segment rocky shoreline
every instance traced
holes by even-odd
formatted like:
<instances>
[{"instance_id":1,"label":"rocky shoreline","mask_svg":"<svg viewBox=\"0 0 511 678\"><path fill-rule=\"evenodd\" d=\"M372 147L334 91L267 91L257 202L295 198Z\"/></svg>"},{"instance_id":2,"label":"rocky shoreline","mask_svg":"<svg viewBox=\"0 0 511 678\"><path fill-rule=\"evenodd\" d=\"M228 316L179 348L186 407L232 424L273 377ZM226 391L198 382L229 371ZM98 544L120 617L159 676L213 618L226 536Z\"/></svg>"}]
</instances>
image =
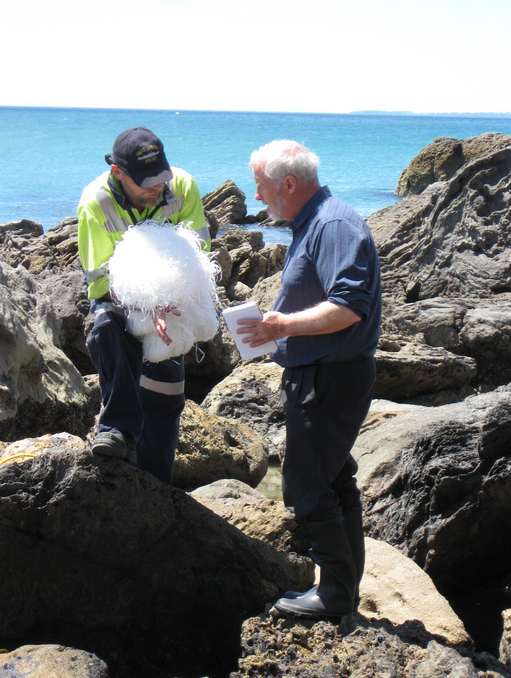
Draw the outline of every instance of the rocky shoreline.
<instances>
[{"instance_id":1,"label":"rocky shoreline","mask_svg":"<svg viewBox=\"0 0 511 678\"><path fill-rule=\"evenodd\" d=\"M367 555L360 610L337 625L280 619L270 605L284 590L309 587L316 577L303 534L281 502L266 498L256 489L271 463L279 463L285 453L284 416L280 398L281 368L265 358L243 362L222 320L218 336L186 355L187 394L172 488L118 460L94 458L90 449L100 405L99 386L84 343L92 323L78 259L76 218L67 219L43 235L41 225L27 220L0 225L0 647L0 678L55 675L92 678L270 676L452 676L511 678L511 137L493 134L466 140L437 139L418 155L397 184L404 199L368 218L379 251L383 280L384 313L378 350L375 400L355 447L364 502ZM223 273L217 287L219 307L256 299L265 311L274 305L287 247L265 244L263 232L236 228L247 221L267 224L267 215L246 216L245 196L232 181L202 199L213 238L212 252ZM492 599L491 612L478 615L477 602Z\"/></svg>"}]
</instances>

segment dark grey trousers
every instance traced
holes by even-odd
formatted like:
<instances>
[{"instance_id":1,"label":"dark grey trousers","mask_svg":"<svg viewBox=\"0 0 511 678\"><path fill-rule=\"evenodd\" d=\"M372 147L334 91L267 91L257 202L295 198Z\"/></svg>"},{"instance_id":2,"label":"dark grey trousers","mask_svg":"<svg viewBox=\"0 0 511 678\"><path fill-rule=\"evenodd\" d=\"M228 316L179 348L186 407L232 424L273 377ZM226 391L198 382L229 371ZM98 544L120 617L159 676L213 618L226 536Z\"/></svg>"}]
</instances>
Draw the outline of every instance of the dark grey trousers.
<instances>
[{"instance_id":1,"label":"dark grey trousers","mask_svg":"<svg viewBox=\"0 0 511 678\"><path fill-rule=\"evenodd\" d=\"M358 467L350 452L369 409L373 394L376 370L374 357L349 362L323 363L284 369L282 384L282 395L286 416L286 449L283 467L283 497L286 506L294 512L296 519L317 521L326 520L342 516L344 512L360 505L360 496L355 477Z\"/></svg>"}]
</instances>

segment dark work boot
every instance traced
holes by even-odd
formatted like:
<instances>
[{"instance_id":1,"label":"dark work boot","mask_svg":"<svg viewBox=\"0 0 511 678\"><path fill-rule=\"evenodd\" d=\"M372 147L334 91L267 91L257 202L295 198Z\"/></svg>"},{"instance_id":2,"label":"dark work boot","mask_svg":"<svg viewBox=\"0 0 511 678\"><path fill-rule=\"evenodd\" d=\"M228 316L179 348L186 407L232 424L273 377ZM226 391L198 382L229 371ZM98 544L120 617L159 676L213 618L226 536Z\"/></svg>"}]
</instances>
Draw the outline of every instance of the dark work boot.
<instances>
[{"instance_id":1,"label":"dark work boot","mask_svg":"<svg viewBox=\"0 0 511 678\"><path fill-rule=\"evenodd\" d=\"M292 596L280 598L275 605L278 610L293 616L320 619L339 618L352 612L354 608L353 601L356 584L356 572L351 549L343 518L337 518L333 520L303 523L304 529L311 545L310 554L313 561L321 567L320 584L304 594L296 594L291 591Z\"/></svg>"},{"instance_id":2,"label":"dark work boot","mask_svg":"<svg viewBox=\"0 0 511 678\"><path fill-rule=\"evenodd\" d=\"M286 591L283 596L283 598L295 599L300 598L311 593L316 591L318 587L318 585L314 585L312 588L305 592Z\"/></svg>"},{"instance_id":3,"label":"dark work boot","mask_svg":"<svg viewBox=\"0 0 511 678\"><path fill-rule=\"evenodd\" d=\"M365 560L365 548L363 524L363 514L362 507L357 507L344 512L344 518L345 526L352 552L356 571L357 580L354 595L354 609L357 610L360 600L359 586L364 572Z\"/></svg>"},{"instance_id":4,"label":"dark work boot","mask_svg":"<svg viewBox=\"0 0 511 678\"><path fill-rule=\"evenodd\" d=\"M364 572L365 560L365 547L363 525L363 512L361 506L344 512L344 521L350 544L352 551L357 577L357 581L354 594L354 610L356 611L360 602L359 586ZM308 593L316 591L318 586L316 584L310 591L304 592L287 591L282 597L294 599L302 597Z\"/></svg>"},{"instance_id":5,"label":"dark work boot","mask_svg":"<svg viewBox=\"0 0 511 678\"><path fill-rule=\"evenodd\" d=\"M93 442L92 447L93 453L99 456L116 457L125 460L132 464L136 463L136 450L129 446L122 435L108 431L104 431L97 434Z\"/></svg>"}]
</instances>

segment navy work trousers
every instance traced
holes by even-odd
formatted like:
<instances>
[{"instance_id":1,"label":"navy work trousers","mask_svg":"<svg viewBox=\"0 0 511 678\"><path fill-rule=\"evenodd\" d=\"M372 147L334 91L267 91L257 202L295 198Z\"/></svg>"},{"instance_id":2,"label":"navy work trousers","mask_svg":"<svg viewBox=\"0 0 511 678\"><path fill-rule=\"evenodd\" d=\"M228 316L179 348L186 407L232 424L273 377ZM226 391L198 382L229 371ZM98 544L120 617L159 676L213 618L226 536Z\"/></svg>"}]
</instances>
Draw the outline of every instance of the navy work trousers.
<instances>
[{"instance_id":1,"label":"navy work trousers","mask_svg":"<svg viewBox=\"0 0 511 678\"><path fill-rule=\"evenodd\" d=\"M183 356L154 363L144 362L141 342L126 330L126 319L122 313L111 310L112 304L95 303L95 322L87 343L92 362L98 371L103 404L97 432L109 432L121 434L129 446L137 450L137 468L150 472L164 483L171 484L175 452L178 438L180 416L185 405L184 384L184 367Z\"/></svg>"},{"instance_id":2,"label":"navy work trousers","mask_svg":"<svg viewBox=\"0 0 511 678\"><path fill-rule=\"evenodd\" d=\"M374 357L347 362L323 363L284 369L282 384L282 395L286 416L286 448L283 466L283 496L285 505L294 512L296 519L318 521L338 518L351 509L360 506L360 496L355 477L358 467L351 451L370 406L373 394L376 370Z\"/></svg>"}]
</instances>

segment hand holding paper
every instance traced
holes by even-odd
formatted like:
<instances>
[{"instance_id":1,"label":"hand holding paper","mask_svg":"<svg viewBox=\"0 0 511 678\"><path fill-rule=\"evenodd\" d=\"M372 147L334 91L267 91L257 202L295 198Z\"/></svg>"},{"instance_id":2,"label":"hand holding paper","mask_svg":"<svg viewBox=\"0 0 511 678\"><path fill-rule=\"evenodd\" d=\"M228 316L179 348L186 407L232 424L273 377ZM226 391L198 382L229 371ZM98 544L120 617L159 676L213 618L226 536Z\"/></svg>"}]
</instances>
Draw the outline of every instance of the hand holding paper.
<instances>
[{"instance_id":1,"label":"hand holding paper","mask_svg":"<svg viewBox=\"0 0 511 678\"><path fill-rule=\"evenodd\" d=\"M253 338L253 332L250 324L238 324L238 320L254 320L259 321L263 318L263 314L256 302L248 302L231 308L223 309L222 313L225 319L229 329L236 343L237 348L241 356L245 361L276 350L277 348L275 341L263 341L262 343ZM251 343L259 344L251 347Z\"/></svg>"}]
</instances>

